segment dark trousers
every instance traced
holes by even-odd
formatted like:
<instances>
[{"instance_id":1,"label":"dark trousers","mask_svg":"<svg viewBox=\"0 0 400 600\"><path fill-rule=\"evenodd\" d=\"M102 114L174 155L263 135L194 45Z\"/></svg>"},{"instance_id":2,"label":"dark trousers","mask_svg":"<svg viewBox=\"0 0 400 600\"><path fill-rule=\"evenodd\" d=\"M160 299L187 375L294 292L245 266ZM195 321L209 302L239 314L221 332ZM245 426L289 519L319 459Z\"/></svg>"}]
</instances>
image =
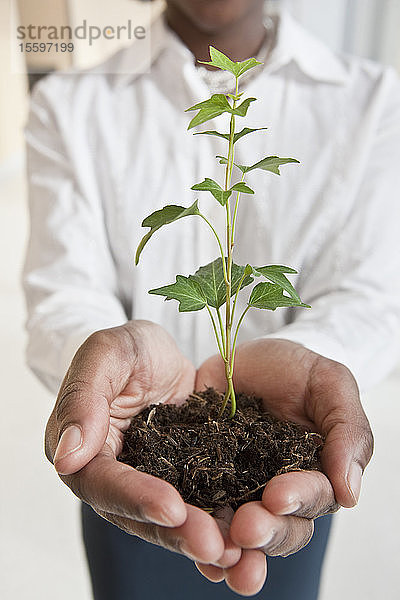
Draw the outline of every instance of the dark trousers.
<instances>
[{"instance_id":1,"label":"dark trousers","mask_svg":"<svg viewBox=\"0 0 400 600\"><path fill-rule=\"evenodd\" d=\"M224 583L213 584L200 575L190 560L145 542L120 530L100 517L88 505L82 504L83 535L89 566L95 600L230 600L239 599L238 595L229 590ZM314 536L309 544L299 552L286 558L268 558L268 574L267 581L262 591L252 598L267 600L317 600L321 570L331 525L331 515L316 519Z\"/></svg>"}]
</instances>

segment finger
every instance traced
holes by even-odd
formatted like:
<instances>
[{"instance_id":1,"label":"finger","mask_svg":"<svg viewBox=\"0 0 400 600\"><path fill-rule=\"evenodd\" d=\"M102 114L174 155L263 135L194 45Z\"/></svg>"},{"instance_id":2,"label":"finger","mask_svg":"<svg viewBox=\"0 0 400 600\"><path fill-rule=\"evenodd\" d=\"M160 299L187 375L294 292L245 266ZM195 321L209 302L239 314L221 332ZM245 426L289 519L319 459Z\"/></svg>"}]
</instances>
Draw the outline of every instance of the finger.
<instances>
[{"instance_id":1,"label":"finger","mask_svg":"<svg viewBox=\"0 0 400 600\"><path fill-rule=\"evenodd\" d=\"M338 508L334 495L334 491L330 482L324 474L317 471L299 471L297 472L291 472L276 476L268 482L263 493L262 500L263 505L267 510L275 515L293 515L313 519L328 513L335 512Z\"/></svg>"},{"instance_id":2,"label":"finger","mask_svg":"<svg viewBox=\"0 0 400 600\"><path fill-rule=\"evenodd\" d=\"M265 582L267 571L267 566L265 554L257 550L244 550L241 559L235 566L225 569L211 565L195 563L199 571L210 581L214 583L218 583L225 580L229 588L239 594L246 596L251 596L259 592L263 586Z\"/></svg>"},{"instance_id":3,"label":"finger","mask_svg":"<svg viewBox=\"0 0 400 600\"><path fill-rule=\"evenodd\" d=\"M265 582L267 573L267 566L265 554L258 550L243 550L242 556L238 564L230 568L224 570L225 579L226 583L231 590L239 594L246 596L251 596L259 592L262 588Z\"/></svg>"},{"instance_id":4,"label":"finger","mask_svg":"<svg viewBox=\"0 0 400 600\"><path fill-rule=\"evenodd\" d=\"M242 550L236 543L235 545L230 536L230 526L234 513L233 509L228 506L214 513L214 518L221 532L224 542L225 548L223 554L215 566L226 568L237 564L241 557Z\"/></svg>"},{"instance_id":5,"label":"finger","mask_svg":"<svg viewBox=\"0 0 400 600\"><path fill-rule=\"evenodd\" d=\"M139 537L144 540L172 551L180 553L195 561L202 563L209 563L217 561L221 556L224 550L224 542L218 527L213 518L199 508L186 504L187 518L184 524L179 527L171 528L145 523L103 511L98 511L102 516L128 533Z\"/></svg>"},{"instance_id":6,"label":"finger","mask_svg":"<svg viewBox=\"0 0 400 600\"><path fill-rule=\"evenodd\" d=\"M332 484L334 489L337 502L344 507L352 507L357 504L360 493L362 476L363 472L373 453L373 436L368 421L361 404L357 385L350 371L343 365L319 356L311 369L309 384L309 394L306 400L309 416L326 437L321 456L322 467Z\"/></svg>"},{"instance_id":7,"label":"finger","mask_svg":"<svg viewBox=\"0 0 400 600\"><path fill-rule=\"evenodd\" d=\"M64 388L61 398L62 404L57 405L50 418L46 430L46 454L48 458L54 465L58 473L67 475L78 471L86 465L103 447L109 431L109 406L104 396L100 393L93 393L92 389L80 383L72 392L71 386ZM62 406L62 416L57 406Z\"/></svg>"},{"instance_id":8,"label":"finger","mask_svg":"<svg viewBox=\"0 0 400 600\"><path fill-rule=\"evenodd\" d=\"M268 511L261 502L250 502L240 507L235 514L231 526L231 537L236 543L244 548L258 548L270 556L286 556L298 551L310 541L313 533L313 520L292 516L276 516Z\"/></svg>"},{"instance_id":9,"label":"finger","mask_svg":"<svg viewBox=\"0 0 400 600\"><path fill-rule=\"evenodd\" d=\"M181 497L175 488L167 482L142 472L137 471L131 467L117 461L111 450L106 447L82 469L78 473L62 477L63 480L79 498L90 505L97 511L109 512L122 517L159 524L168 527L180 526L185 522L187 514L185 505Z\"/></svg>"},{"instance_id":10,"label":"finger","mask_svg":"<svg viewBox=\"0 0 400 600\"><path fill-rule=\"evenodd\" d=\"M135 349L131 338L122 327L114 330L100 331L90 336L77 352L62 384L56 404L46 429L46 453L60 474L70 474L79 470L89 462L102 448L108 435L110 414L109 406L126 385L130 375L135 357ZM122 356L130 356L129 360L123 360Z\"/></svg>"},{"instance_id":11,"label":"finger","mask_svg":"<svg viewBox=\"0 0 400 600\"><path fill-rule=\"evenodd\" d=\"M332 482L337 500L344 507L351 508L357 504L360 496L363 472L372 455L373 440L370 430L358 427L354 427L346 423L336 423L329 431L321 455L322 468Z\"/></svg>"},{"instance_id":12,"label":"finger","mask_svg":"<svg viewBox=\"0 0 400 600\"><path fill-rule=\"evenodd\" d=\"M218 583L224 581L225 578L224 571L222 568L212 565L195 562L196 567L203 576L213 583Z\"/></svg>"}]
</instances>

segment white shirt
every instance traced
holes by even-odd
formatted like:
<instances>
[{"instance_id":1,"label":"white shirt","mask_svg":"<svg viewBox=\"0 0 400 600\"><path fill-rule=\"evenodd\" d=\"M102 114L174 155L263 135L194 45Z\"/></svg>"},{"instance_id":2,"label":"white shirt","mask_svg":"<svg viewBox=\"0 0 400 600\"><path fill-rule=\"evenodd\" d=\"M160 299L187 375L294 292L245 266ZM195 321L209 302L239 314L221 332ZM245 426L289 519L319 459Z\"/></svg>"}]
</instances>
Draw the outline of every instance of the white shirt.
<instances>
[{"instance_id":1,"label":"white shirt","mask_svg":"<svg viewBox=\"0 0 400 600\"><path fill-rule=\"evenodd\" d=\"M183 110L211 95L194 64L193 55L160 20L154 25L152 63L146 71L133 47L115 55L105 70L125 72L130 65L133 74L107 75L94 72L51 75L35 87L27 131L31 233L24 276L28 308L28 363L49 389L56 390L78 346L95 330L118 325L129 319L148 319L160 323L172 334L182 351L197 364L217 351L206 311L178 314L177 303L147 293L149 289L174 282L176 274L187 275L218 257L218 248L205 223L196 217L188 217L157 232L144 250L139 266L134 266L134 252L145 230L140 226L144 217L167 204L189 205L199 197L201 209L223 233L224 209L208 194L191 192L191 186L207 177L223 182L223 169L214 157L227 151L224 140L207 136L194 136L186 129L192 114ZM260 99L251 105L245 125L269 129L243 138L236 146L236 161L247 165L269 155L297 158L302 164L282 166L282 177L259 171L248 173L247 180L257 195L241 197L234 261L238 264L284 264L300 271L293 280L304 302L311 304L313 309L250 310L241 331L241 340L265 336L290 339L349 366L363 389L384 376L395 362L399 343L400 303L400 86L395 72L364 60L335 55L285 15L281 16L277 44L265 67L246 87L246 95ZM229 130L226 115L204 125L206 129ZM242 292L242 308L249 294Z\"/></svg>"}]
</instances>

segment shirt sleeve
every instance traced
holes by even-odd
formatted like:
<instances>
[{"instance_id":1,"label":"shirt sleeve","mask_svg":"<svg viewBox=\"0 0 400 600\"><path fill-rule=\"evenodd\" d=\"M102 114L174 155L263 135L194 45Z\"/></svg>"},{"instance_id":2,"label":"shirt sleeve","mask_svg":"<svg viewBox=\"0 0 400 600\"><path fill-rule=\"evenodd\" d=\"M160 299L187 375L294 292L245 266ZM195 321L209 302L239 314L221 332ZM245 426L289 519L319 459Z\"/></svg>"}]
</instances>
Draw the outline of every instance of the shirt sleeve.
<instances>
[{"instance_id":1,"label":"shirt sleeve","mask_svg":"<svg viewBox=\"0 0 400 600\"><path fill-rule=\"evenodd\" d=\"M28 310L27 327L28 334L27 357L28 365L43 383L53 392L57 390L76 350L90 334L97 330L122 324L128 320L118 296L118 285L115 267L109 247L101 200L93 189L89 194L76 176L73 161L77 159L66 142L65 129L61 124L57 108L62 102L67 109L66 99L59 92L51 94L52 76L49 81L39 82L32 98L29 118L26 130L29 204L30 214L30 233L23 275L23 282ZM87 170L94 169L89 159L83 154L77 160L87 160Z\"/></svg>"},{"instance_id":2,"label":"shirt sleeve","mask_svg":"<svg viewBox=\"0 0 400 600\"><path fill-rule=\"evenodd\" d=\"M400 343L400 101L400 83L394 73L389 74L384 89L380 93L385 95L385 108L381 113L370 139L362 140L369 146L358 177L359 183L354 201L343 227L324 256L319 257L318 268L324 272L322 286L320 271L311 274L301 285L302 300L312 305L312 309L296 309L296 317L291 323L269 336L295 341L323 355L345 364L353 373L361 389L365 390L386 376L395 365L398 359ZM369 119L375 109L371 102Z\"/></svg>"}]
</instances>

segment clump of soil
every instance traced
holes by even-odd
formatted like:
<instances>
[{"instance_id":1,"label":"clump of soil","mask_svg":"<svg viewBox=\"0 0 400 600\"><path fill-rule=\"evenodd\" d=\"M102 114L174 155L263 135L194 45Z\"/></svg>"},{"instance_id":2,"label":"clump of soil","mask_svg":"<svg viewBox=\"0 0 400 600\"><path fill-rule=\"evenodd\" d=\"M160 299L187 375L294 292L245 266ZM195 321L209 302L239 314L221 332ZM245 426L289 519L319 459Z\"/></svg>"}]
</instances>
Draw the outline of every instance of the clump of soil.
<instances>
[{"instance_id":1,"label":"clump of soil","mask_svg":"<svg viewBox=\"0 0 400 600\"><path fill-rule=\"evenodd\" d=\"M210 511L228 505L235 509L246 502L261 499L265 484L275 475L294 470L320 470L320 453L323 443L323 437L297 424L279 420L264 411L261 400L243 395L238 396L238 408L234 418L230 419L228 408L221 417L218 416L223 397L210 387L206 392L191 395L187 402L181 406L169 405L152 405L134 418L124 438L124 445L119 460L139 470L166 480L178 490L186 502Z\"/></svg>"}]
</instances>

